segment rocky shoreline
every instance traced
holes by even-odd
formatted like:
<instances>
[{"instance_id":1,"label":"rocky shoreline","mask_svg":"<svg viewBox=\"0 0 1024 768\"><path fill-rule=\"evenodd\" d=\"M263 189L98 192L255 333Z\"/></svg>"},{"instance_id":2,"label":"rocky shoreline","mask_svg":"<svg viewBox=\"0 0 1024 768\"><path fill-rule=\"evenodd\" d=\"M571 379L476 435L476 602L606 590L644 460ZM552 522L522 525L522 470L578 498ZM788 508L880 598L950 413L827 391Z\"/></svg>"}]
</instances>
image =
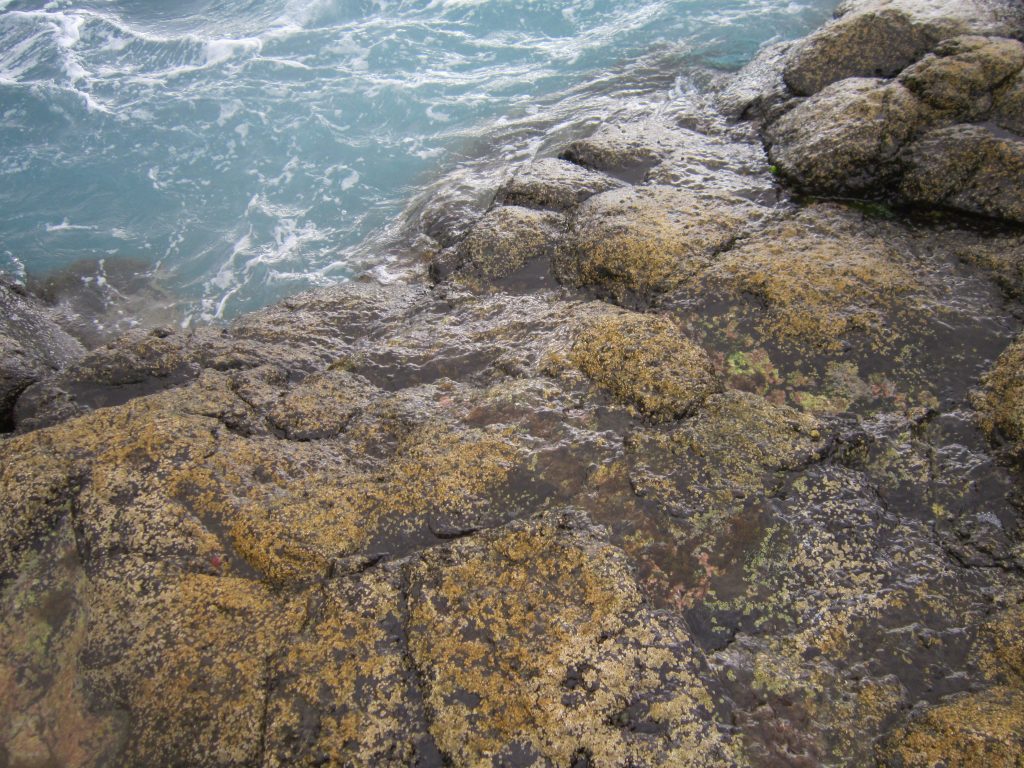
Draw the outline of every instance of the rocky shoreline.
<instances>
[{"instance_id":1,"label":"rocky shoreline","mask_svg":"<svg viewBox=\"0 0 1024 768\"><path fill-rule=\"evenodd\" d=\"M217 329L136 331L87 352L39 301L1 282L0 473L0 767L10 766L780 766L1021 766L1024 762L1024 539L1020 474L1024 411L1024 8L1011 0L846 0L833 21L800 42L771 47L736 76L714 78L703 99L672 98L644 119L611 125L510 173L488 210L470 223L424 212L420 279L393 285L357 282L294 297Z\"/></svg>"}]
</instances>

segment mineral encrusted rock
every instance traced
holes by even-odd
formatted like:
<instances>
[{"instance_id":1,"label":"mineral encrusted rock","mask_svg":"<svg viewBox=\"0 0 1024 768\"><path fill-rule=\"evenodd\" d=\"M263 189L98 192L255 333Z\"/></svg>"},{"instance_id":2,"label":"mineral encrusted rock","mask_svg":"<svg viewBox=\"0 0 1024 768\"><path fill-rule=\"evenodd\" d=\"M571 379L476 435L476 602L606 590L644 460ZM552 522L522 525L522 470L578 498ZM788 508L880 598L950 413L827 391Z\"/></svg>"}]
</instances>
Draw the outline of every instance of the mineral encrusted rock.
<instances>
[{"instance_id":1,"label":"mineral encrusted rock","mask_svg":"<svg viewBox=\"0 0 1024 768\"><path fill-rule=\"evenodd\" d=\"M0 441L0 766L317 766L621 768L752 766L1019 766L1024 758L1024 535L1020 495L1024 434L1024 345L1019 300L1024 290L1016 160L1021 8L993 1L873 0L843 5L839 19L802 43L781 46L702 102L687 94L515 170L469 219L461 210L426 223L432 280L385 285L362 281L296 296L216 329L135 331L86 354L72 344L31 370ZM788 200L760 152L755 126L725 118L760 119L778 178L799 190L868 200ZM913 202L934 217L939 206L991 220L912 220L878 202ZM14 338L52 338L53 325L14 324ZM815 95L795 100L785 84L799 72ZM699 112L715 101L730 115Z\"/></svg>"}]
</instances>

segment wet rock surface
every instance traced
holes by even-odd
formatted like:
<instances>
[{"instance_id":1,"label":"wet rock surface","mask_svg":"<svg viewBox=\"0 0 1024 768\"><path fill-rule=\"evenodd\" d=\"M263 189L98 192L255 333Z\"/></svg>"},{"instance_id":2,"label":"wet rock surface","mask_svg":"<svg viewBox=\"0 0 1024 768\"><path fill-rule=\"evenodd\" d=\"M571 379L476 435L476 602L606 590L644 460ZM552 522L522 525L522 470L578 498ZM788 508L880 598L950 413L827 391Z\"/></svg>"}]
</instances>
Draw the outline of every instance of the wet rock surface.
<instances>
[{"instance_id":1,"label":"wet rock surface","mask_svg":"<svg viewBox=\"0 0 1024 768\"><path fill-rule=\"evenodd\" d=\"M989 120L1015 87L1012 5L899 1L848 4L838 20L796 47L800 67L891 22L929 38L884 76L847 71L796 103L781 74L791 48L782 46L703 103L673 101L509 173L489 208L431 253L422 283L353 283L297 296L219 329L140 331L51 365L17 393L10 434L0 444L0 765L135 766L855 766L1018 765L1022 759L1024 552L1020 483L1024 388L1022 248L1009 162L991 160L1012 137ZM892 183L931 214L917 217L874 203L786 198L769 165L800 191L869 196ZM764 122L769 158L760 153L754 127L707 111L710 103ZM950 218L935 206L986 215L989 220Z\"/></svg>"},{"instance_id":2,"label":"wet rock surface","mask_svg":"<svg viewBox=\"0 0 1024 768\"><path fill-rule=\"evenodd\" d=\"M0 431L9 431L13 425L13 408L21 393L33 383L75 360L85 352L84 347L58 324L56 312L30 295L20 286L3 278L0 282Z\"/></svg>"}]
</instances>

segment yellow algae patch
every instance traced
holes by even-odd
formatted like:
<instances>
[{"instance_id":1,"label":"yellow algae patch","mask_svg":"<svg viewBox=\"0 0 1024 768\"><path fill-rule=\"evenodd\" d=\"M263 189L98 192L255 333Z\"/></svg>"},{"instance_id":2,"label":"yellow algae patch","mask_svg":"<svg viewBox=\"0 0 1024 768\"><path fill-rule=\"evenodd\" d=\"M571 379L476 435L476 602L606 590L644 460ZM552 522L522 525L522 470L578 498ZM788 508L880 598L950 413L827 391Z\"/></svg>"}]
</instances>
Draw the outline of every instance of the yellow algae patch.
<instances>
[{"instance_id":1,"label":"yellow algae patch","mask_svg":"<svg viewBox=\"0 0 1024 768\"><path fill-rule=\"evenodd\" d=\"M755 207L726 197L700 196L686 190L665 186L645 186L611 191L592 197L581 206L571 225L568 240L556 259L556 271L560 280L574 285L593 286L608 292L618 303L634 300L649 301L654 295L670 290L684 278L706 264L713 255L729 245L746 225Z\"/></svg>"},{"instance_id":2,"label":"yellow algae patch","mask_svg":"<svg viewBox=\"0 0 1024 768\"><path fill-rule=\"evenodd\" d=\"M665 421L688 415L698 408L707 396L720 389L709 358L703 349L686 339L678 325L670 318L638 313L621 313L598 318L580 332L569 353L569 362L618 399L636 407L639 411L657 421Z\"/></svg>"},{"instance_id":3,"label":"yellow algae patch","mask_svg":"<svg viewBox=\"0 0 1024 768\"><path fill-rule=\"evenodd\" d=\"M884 765L898 765L905 768L972 768L987 766L994 768L1017 768L1024 764L1024 692L1016 688L996 687L985 691L958 696L913 716L908 724L894 732L880 753Z\"/></svg>"},{"instance_id":4,"label":"yellow algae patch","mask_svg":"<svg viewBox=\"0 0 1024 768\"><path fill-rule=\"evenodd\" d=\"M467 515L485 508L492 492L498 492L518 458L518 449L509 433L479 430L454 430L437 423L416 428L400 442L395 457L378 472L355 472L340 463L333 473L322 470L295 475L265 489L251 488L246 502L222 508L234 545L247 562L272 581L281 583L324 575L332 560L359 552L376 540L384 538L398 542L427 528L435 515ZM227 473L232 466L259 467L258 459L247 454L260 450L245 442L213 458Z\"/></svg>"},{"instance_id":5,"label":"yellow algae patch","mask_svg":"<svg viewBox=\"0 0 1024 768\"><path fill-rule=\"evenodd\" d=\"M124 755L125 764L177 764L237 766L254 764L259 753L270 661L280 648L285 636L302 627L307 603L302 595L281 599L258 581L190 574L167 580L156 592L111 573L95 583L90 609L106 618L102 627L105 655L114 654L113 663L92 674L118 699L123 700L133 717Z\"/></svg>"},{"instance_id":6,"label":"yellow algae patch","mask_svg":"<svg viewBox=\"0 0 1024 768\"><path fill-rule=\"evenodd\" d=\"M415 689L413 672L400 637L399 615L402 602L399 579L373 570L354 580L336 580L325 587L322 601L304 634L291 639L276 665L279 682L268 705L266 742L270 747L263 763L269 768L310 764L325 760L327 764L377 768L381 766L407 766L417 764L417 747L429 739L424 715Z\"/></svg>"},{"instance_id":7,"label":"yellow algae patch","mask_svg":"<svg viewBox=\"0 0 1024 768\"><path fill-rule=\"evenodd\" d=\"M1024 338L1019 338L1003 352L985 379L985 388L977 403L981 416L982 426L990 433L998 432L1015 441L1024 439Z\"/></svg>"},{"instance_id":8,"label":"yellow algae patch","mask_svg":"<svg viewBox=\"0 0 1024 768\"><path fill-rule=\"evenodd\" d=\"M639 609L639 595L622 554L602 541L567 535L556 522L515 525L459 543L447 552L429 550L411 574L409 647L427 687L427 703L433 714L431 731L439 747L459 766L488 766L516 753L567 766L582 753L598 768L635 764L654 766L732 765L732 760L713 724L711 696L696 675L698 652L678 627L664 626ZM633 740L636 729L649 735ZM630 728L639 719L644 727Z\"/></svg>"},{"instance_id":9,"label":"yellow algae patch","mask_svg":"<svg viewBox=\"0 0 1024 768\"><path fill-rule=\"evenodd\" d=\"M746 292L761 298L767 304L767 328L779 338L810 343L828 352L841 349L844 338L854 333L865 333L881 348L891 347L899 332L889 324L889 316L911 308L919 281L882 240L832 233L814 232L796 220L782 224L726 253L705 272L704 278L726 286L737 292Z\"/></svg>"}]
</instances>

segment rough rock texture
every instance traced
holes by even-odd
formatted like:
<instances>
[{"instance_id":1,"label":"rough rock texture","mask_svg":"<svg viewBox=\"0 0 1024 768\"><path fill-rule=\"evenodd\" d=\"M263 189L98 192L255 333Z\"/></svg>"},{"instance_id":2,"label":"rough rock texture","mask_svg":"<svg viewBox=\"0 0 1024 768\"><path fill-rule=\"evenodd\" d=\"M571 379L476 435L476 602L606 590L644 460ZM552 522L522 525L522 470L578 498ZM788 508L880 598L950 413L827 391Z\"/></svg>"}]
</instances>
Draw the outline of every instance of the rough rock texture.
<instances>
[{"instance_id":1,"label":"rough rock texture","mask_svg":"<svg viewBox=\"0 0 1024 768\"><path fill-rule=\"evenodd\" d=\"M1024 691L1024 518L1020 496L1023 375L1020 228L905 216L878 203L776 200L767 161L755 151L752 128L698 113L710 104L685 91L617 129L605 126L564 153L601 171L554 159L519 170L490 208L434 244L456 262L430 285L355 283L301 295L216 329L132 333L46 374L18 397L15 434L0 440L0 766L381 766L543 768L1020 765ZM979 108L1017 44L971 38L945 44L900 81L844 80L799 103L757 102L750 115L772 115L785 180L802 173L828 191L828 145L814 131L843 139L847 191L903 178L916 143L957 131L993 133L949 115ZM1009 5L872 0L847 13L899 7L914 23L964 28L964 15ZM967 140L945 159L920 157L915 174L940 161L970 168ZM922 118L911 136L896 124L906 109ZM1015 77L990 91L993 116ZM784 143L797 135L814 163ZM947 76L982 86L951 91ZM845 132L817 111L860 126ZM561 285L544 281L550 256ZM858 156L880 163L858 173Z\"/></svg>"},{"instance_id":2,"label":"rough rock texture","mask_svg":"<svg viewBox=\"0 0 1024 768\"><path fill-rule=\"evenodd\" d=\"M1000 127L1008 130L1020 136L1024 136L1024 69L994 94L991 119Z\"/></svg>"},{"instance_id":3,"label":"rough rock texture","mask_svg":"<svg viewBox=\"0 0 1024 768\"><path fill-rule=\"evenodd\" d=\"M899 80L918 97L936 109L950 112L963 119L981 119L991 110L994 93L1024 67L1024 43L1011 39L964 36L948 39L935 47L934 51L900 73Z\"/></svg>"},{"instance_id":4,"label":"rough rock texture","mask_svg":"<svg viewBox=\"0 0 1024 768\"><path fill-rule=\"evenodd\" d=\"M724 84L716 94L715 105L724 115L733 120L750 119L768 121L779 117L781 105L792 96L784 80L783 71L792 43L783 42L767 46L760 51L757 56Z\"/></svg>"},{"instance_id":5,"label":"rough rock texture","mask_svg":"<svg viewBox=\"0 0 1024 768\"><path fill-rule=\"evenodd\" d=\"M13 425L13 408L19 396L29 385L80 357L85 351L81 344L62 329L56 322L55 312L30 296L18 286L5 280L0 280L0 431L9 431Z\"/></svg>"},{"instance_id":6,"label":"rough rock texture","mask_svg":"<svg viewBox=\"0 0 1024 768\"><path fill-rule=\"evenodd\" d=\"M1017 339L998 359L994 367L987 377L985 390L979 402L979 408L985 428L995 436L1001 435L1014 442L1024 440L1024 341Z\"/></svg>"},{"instance_id":7,"label":"rough rock texture","mask_svg":"<svg viewBox=\"0 0 1024 768\"><path fill-rule=\"evenodd\" d=\"M536 161L514 174L497 192L496 202L501 205L514 205L558 211L563 211L574 207L589 197L624 185L623 183L607 175L589 170L571 162L553 158L547 158Z\"/></svg>"},{"instance_id":8,"label":"rough rock texture","mask_svg":"<svg viewBox=\"0 0 1024 768\"><path fill-rule=\"evenodd\" d=\"M757 214L753 205L723 196L704 198L687 191L667 186L644 186L622 190L616 190L592 197L579 207L571 221L566 241L556 257L556 273L562 282L577 286L591 286L620 303L645 303L675 286L683 276L731 244Z\"/></svg>"},{"instance_id":9,"label":"rough rock texture","mask_svg":"<svg viewBox=\"0 0 1024 768\"><path fill-rule=\"evenodd\" d=\"M849 0L836 9L837 18L795 45L786 64L785 81L795 94L803 96L812 95L831 83L850 77L891 77L915 61L939 41L965 33L1012 36L1024 34L1024 13L1012 3L980 0Z\"/></svg>"},{"instance_id":10,"label":"rough rock texture","mask_svg":"<svg viewBox=\"0 0 1024 768\"><path fill-rule=\"evenodd\" d=\"M993 118L1001 125L1016 126L1015 103L1006 86L1024 67L1024 43L1000 38L958 37L944 42L930 54L903 71L897 81L851 77L829 85L767 126L765 136L770 158L784 179L798 189L815 194L886 198L900 203L945 208L1018 223L1024 221L1023 138L998 126L955 123Z\"/></svg>"},{"instance_id":11,"label":"rough rock texture","mask_svg":"<svg viewBox=\"0 0 1024 768\"><path fill-rule=\"evenodd\" d=\"M869 194L891 183L899 174L898 160L901 149L934 120L933 110L899 83L867 78L850 78L830 85L783 116L769 127L766 134L769 158L788 182L801 190L820 194L857 195Z\"/></svg>"},{"instance_id":12,"label":"rough rock texture","mask_svg":"<svg viewBox=\"0 0 1024 768\"><path fill-rule=\"evenodd\" d=\"M718 386L706 353L683 337L680 327L670 319L641 314L627 313L599 318L580 333L573 344L569 357L571 363L618 398L634 405L643 413L655 420L663 421L683 417L695 411Z\"/></svg>"},{"instance_id":13,"label":"rough rock texture","mask_svg":"<svg viewBox=\"0 0 1024 768\"><path fill-rule=\"evenodd\" d=\"M555 213L512 205L494 207L480 218L458 245L435 260L431 266L432 276L440 281L456 270L465 278L475 278L492 281L511 276L535 260L550 260L564 229L564 218Z\"/></svg>"},{"instance_id":14,"label":"rough rock texture","mask_svg":"<svg viewBox=\"0 0 1024 768\"><path fill-rule=\"evenodd\" d=\"M899 196L912 203L946 207L1024 224L1024 138L1003 136L987 127L959 125L930 131L908 147L901 158L904 169L899 188Z\"/></svg>"}]
</instances>

